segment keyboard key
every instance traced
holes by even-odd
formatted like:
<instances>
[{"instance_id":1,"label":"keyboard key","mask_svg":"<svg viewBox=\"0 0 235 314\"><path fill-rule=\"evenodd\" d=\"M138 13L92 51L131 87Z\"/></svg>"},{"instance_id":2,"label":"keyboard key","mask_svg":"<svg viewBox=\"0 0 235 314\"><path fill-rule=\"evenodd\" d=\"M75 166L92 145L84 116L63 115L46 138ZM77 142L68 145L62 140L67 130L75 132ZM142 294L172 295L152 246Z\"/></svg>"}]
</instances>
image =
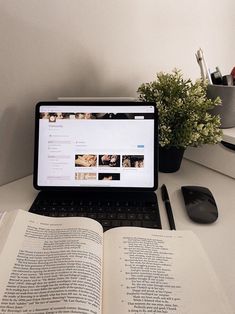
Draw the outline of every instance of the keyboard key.
<instances>
[{"instance_id":1,"label":"keyboard key","mask_svg":"<svg viewBox=\"0 0 235 314\"><path fill-rule=\"evenodd\" d=\"M88 215L89 214L82 212L80 212L76 215L79 217L87 217Z\"/></svg>"},{"instance_id":2,"label":"keyboard key","mask_svg":"<svg viewBox=\"0 0 235 314\"><path fill-rule=\"evenodd\" d=\"M117 218L117 214L115 213L108 213L107 215L107 219L108 219L112 220Z\"/></svg>"},{"instance_id":3,"label":"keyboard key","mask_svg":"<svg viewBox=\"0 0 235 314\"><path fill-rule=\"evenodd\" d=\"M125 213L119 213L117 216L117 218L123 220L121 219L126 219L127 218Z\"/></svg>"},{"instance_id":4,"label":"keyboard key","mask_svg":"<svg viewBox=\"0 0 235 314\"><path fill-rule=\"evenodd\" d=\"M128 220L123 220L121 225L124 226L132 226L132 222Z\"/></svg>"},{"instance_id":5,"label":"keyboard key","mask_svg":"<svg viewBox=\"0 0 235 314\"><path fill-rule=\"evenodd\" d=\"M106 219L107 218L107 214L105 213L98 213L97 216L98 219Z\"/></svg>"},{"instance_id":6,"label":"keyboard key","mask_svg":"<svg viewBox=\"0 0 235 314\"><path fill-rule=\"evenodd\" d=\"M58 214L55 212L51 212L50 215L50 217L58 217Z\"/></svg>"},{"instance_id":7,"label":"keyboard key","mask_svg":"<svg viewBox=\"0 0 235 314\"><path fill-rule=\"evenodd\" d=\"M151 216L148 214L144 214L144 220L151 220Z\"/></svg>"},{"instance_id":8,"label":"keyboard key","mask_svg":"<svg viewBox=\"0 0 235 314\"><path fill-rule=\"evenodd\" d=\"M136 218L136 214L129 214L128 213L127 218L131 220L135 220Z\"/></svg>"},{"instance_id":9,"label":"keyboard key","mask_svg":"<svg viewBox=\"0 0 235 314\"><path fill-rule=\"evenodd\" d=\"M101 223L103 227L111 227L111 221L109 220L102 220Z\"/></svg>"},{"instance_id":10,"label":"keyboard key","mask_svg":"<svg viewBox=\"0 0 235 314\"><path fill-rule=\"evenodd\" d=\"M136 227L141 227L142 225L142 221L136 220L132 222L132 225Z\"/></svg>"},{"instance_id":11,"label":"keyboard key","mask_svg":"<svg viewBox=\"0 0 235 314\"><path fill-rule=\"evenodd\" d=\"M121 221L119 220L112 220L112 227L117 227L121 226Z\"/></svg>"},{"instance_id":12,"label":"keyboard key","mask_svg":"<svg viewBox=\"0 0 235 314\"><path fill-rule=\"evenodd\" d=\"M97 217L97 214L95 213L88 213L87 217L94 219L98 218Z\"/></svg>"},{"instance_id":13,"label":"keyboard key","mask_svg":"<svg viewBox=\"0 0 235 314\"><path fill-rule=\"evenodd\" d=\"M143 214L138 214L137 217L138 220L143 220Z\"/></svg>"},{"instance_id":14,"label":"keyboard key","mask_svg":"<svg viewBox=\"0 0 235 314\"><path fill-rule=\"evenodd\" d=\"M67 213L65 212L59 212L58 217L66 217L67 215Z\"/></svg>"},{"instance_id":15,"label":"keyboard key","mask_svg":"<svg viewBox=\"0 0 235 314\"><path fill-rule=\"evenodd\" d=\"M146 228L159 228L159 226L156 222L148 221L143 221L143 222L142 226Z\"/></svg>"}]
</instances>

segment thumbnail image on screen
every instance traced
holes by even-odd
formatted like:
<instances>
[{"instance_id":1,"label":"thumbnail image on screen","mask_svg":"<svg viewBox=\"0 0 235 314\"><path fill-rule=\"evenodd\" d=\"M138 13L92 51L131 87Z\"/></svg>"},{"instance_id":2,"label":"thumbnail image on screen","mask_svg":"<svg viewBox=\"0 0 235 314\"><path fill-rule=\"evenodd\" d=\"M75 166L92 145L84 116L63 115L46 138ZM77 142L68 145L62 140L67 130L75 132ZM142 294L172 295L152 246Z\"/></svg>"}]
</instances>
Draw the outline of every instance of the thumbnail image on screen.
<instances>
[{"instance_id":1,"label":"thumbnail image on screen","mask_svg":"<svg viewBox=\"0 0 235 314\"><path fill-rule=\"evenodd\" d=\"M92 154L85 154L81 155L75 155L75 166L78 167L95 167L97 164L97 156Z\"/></svg>"}]
</instances>

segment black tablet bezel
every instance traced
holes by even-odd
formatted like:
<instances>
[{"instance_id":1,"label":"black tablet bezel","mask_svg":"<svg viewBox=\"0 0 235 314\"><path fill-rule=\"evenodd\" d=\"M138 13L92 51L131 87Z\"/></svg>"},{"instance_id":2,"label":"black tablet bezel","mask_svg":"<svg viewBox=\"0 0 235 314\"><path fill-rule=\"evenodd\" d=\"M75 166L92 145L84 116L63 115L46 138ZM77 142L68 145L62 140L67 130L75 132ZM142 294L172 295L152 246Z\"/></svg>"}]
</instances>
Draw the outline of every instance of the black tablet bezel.
<instances>
[{"instance_id":1,"label":"black tablet bezel","mask_svg":"<svg viewBox=\"0 0 235 314\"><path fill-rule=\"evenodd\" d=\"M126 102L106 101L99 102L93 101L42 101L37 103L35 109L35 130L34 153L34 164L33 181L33 185L36 190L45 191L69 191L67 192L75 191L82 192L80 191L93 192L113 192L117 191L122 192L152 191L155 191L158 187L158 115L155 103L149 102L132 102L124 101ZM40 106L77 106L75 105L84 106L101 106L124 106L126 105L131 106L135 106L147 105L145 104L152 105L154 108L154 146L154 187L133 187L135 188L127 187L96 187L78 186L80 187L68 186L61 187L55 186L39 186L37 182L38 180L38 162L39 132L40 110Z\"/></svg>"}]
</instances>

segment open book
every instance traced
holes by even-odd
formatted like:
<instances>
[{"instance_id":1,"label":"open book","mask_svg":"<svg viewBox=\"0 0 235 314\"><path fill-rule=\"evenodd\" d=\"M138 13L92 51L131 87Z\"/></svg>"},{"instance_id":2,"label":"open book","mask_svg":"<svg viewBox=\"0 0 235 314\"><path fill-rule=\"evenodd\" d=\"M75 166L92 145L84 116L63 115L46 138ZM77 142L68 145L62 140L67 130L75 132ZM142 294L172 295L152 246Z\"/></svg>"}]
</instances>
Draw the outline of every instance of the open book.
<instances>
[{"instance_id":1,"label":"open book","mask_svg":"<svg viewBox=\"0 0 235 314\"><path fill-rule=\"evenodd\" d=\"M87 218L51 218L37 215L20 210L3 214L0 225L0 313L44 313L114 314L137 313L196 314L228 314L232 312L207 258L196 236L191 231L168 231L129 227L123 227L111 229L103 233L102 226L94 220Z\"/></svg>"}]
</instances>

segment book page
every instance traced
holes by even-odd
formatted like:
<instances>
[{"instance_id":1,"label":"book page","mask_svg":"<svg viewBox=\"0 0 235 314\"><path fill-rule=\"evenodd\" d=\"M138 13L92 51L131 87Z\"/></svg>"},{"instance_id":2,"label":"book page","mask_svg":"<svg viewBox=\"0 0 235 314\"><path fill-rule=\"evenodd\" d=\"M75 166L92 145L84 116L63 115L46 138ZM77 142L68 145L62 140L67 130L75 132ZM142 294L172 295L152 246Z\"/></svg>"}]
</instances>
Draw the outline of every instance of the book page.
<instances>
[{"instance_id":1,"label":"book page","mask_svg":"<svg viewBox=\"0 0 235 314\"><path fill-rule=\"evenodd\" d=\"M227 314L232 312L223 293L212 269L199 241L193 233L189 231L169 231L138 228L132 228L124 227L122 228L114 228L104 233L104 273L103 314L138 313L191 314Z\"/></svg>"},{"instance_id":2,"label":"book page","mask_svg":"<svg viewBox=\"0 0 235 314\"><path fill-rule=\"evenodd\" d=\"M6 239L10 231L12 225L15 219L15 217L17 213L16 209L15 211L7 212L0 212L0 255L2 250L2 249L5 243L5 239Z\"/></svg>"},{"instance_id":3,"label":"book page","mask_svg":"<svg viewBox=\"0 0 235 314\"><path fill-rule=\"evenodd\" d=\"M18 211L10 232L5 243L0 256L0 276L1 280L0 291L0 313L58 313L101 314L102 282L103 231L101 225L95 221L88 218L51 218L37 215L22 211Z\"/></svg>"}]
</instances>

